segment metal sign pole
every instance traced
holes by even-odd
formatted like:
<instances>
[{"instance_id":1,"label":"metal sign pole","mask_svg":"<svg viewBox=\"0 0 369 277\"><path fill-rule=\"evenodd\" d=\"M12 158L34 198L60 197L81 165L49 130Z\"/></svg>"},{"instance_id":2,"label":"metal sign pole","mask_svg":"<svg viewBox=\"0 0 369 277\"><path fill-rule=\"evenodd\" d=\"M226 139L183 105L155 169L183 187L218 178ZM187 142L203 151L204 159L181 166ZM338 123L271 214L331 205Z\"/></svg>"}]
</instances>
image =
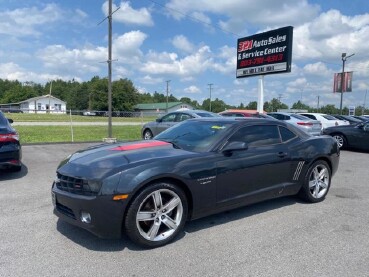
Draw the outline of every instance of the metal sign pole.
<instances>
[{"instance_id":1,"label":"metal sign pole","mask_svg":"<svg viewBox=\"0 0 369 277\"><path fill-rule=\"evenodd\" d=\"M263 106L264 100L264 75L259 75L258 86L258 97L257 108L257 112L262 113L264 112Z\"/></svg>"}]
</instances>

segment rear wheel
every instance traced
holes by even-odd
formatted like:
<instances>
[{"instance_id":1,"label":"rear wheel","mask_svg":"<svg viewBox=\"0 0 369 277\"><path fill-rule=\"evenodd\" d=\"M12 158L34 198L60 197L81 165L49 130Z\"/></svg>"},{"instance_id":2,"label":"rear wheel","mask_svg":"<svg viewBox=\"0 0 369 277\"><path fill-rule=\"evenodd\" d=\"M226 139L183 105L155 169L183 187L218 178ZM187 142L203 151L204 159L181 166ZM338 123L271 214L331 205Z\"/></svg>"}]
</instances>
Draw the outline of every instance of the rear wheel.
<instances>
[{"instance_id":1,"label":"rear wheel","mask_svg":"<svg viewBox=\"0 0 369 277\"><path fill-rule=\"evenodd\" d=\"M153 136L152 132L148 129L146 129L143 134L143 139L145 140L149 140L153 138Z\"/></svg>"},{"instance_id":2,"label":"rear wheel","mask_svg":"<svg viewBox=\"0 0 369 277\"><path fill-rule=\"evenodd\" d=\"M141 246L153 248L165 245L174 239L183 228L187 217L187 212L188 208L187 201L185 194L180 188L172 184L166 183L157 183L146 188L141 192L137 196L129 207L125 219L125 229L127 234L130 239Z\"/></svg>"},{"instance_id":3,"label":"rear wheel","mask_svg":"<svg viewBox=\"0 0 369 277\"><path fill-rule=\"evenodd\" d=\"M336 140L339 147L339 148L343 148L342 149L347 147L347 141L345 137L341 134L334 134L333 137Z\"/></svg>"},{"instance_id":4,"label":"rear wheel","mask_svg":"<svg viewBox=\"0 0 369 277\"><path fill-rule=\"evenodd\" d=\"M331 177L331 172L330 168L326 162L322 160L318 160L311 165L306 174L303 185L299 193L301 197L305 200L309 202L316 203L324 200L328 192L330 187Z\"/></svg>"}]
</instances>

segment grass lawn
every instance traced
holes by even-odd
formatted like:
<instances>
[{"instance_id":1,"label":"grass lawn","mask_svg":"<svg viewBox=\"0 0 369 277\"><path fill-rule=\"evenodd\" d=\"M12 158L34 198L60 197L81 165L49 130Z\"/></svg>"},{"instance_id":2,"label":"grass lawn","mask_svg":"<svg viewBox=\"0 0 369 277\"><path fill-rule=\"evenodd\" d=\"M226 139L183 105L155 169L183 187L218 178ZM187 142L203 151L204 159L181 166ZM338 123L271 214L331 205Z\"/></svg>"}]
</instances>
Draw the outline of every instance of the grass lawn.
<instances>
[{"instance_id":1,"label":"grass lawn","mask_svg":"<svg viewBox=\"0 0 369 277\"><path fill-rule=\"evenodd\" d=\"M70 126L17 126L16 128L20 136L21 144L34 143L41 143L64 142L72 142L72 134ZM108 126L73 126L73 142L90 142L101 141L108 136ZM119 141L126 140L139 140L141 137L140 133L141 131L141 126L113 126L111 135Z\"/></svg>"},{"instance_id":2,"label":"grass lawn","mask_svg":"<svg viewBox=\"0 0 369 277\"><path fill-rule=\"evenodd\" d=\"M72 121L73 122L108 122L108 117L100 116L83 116L79 115L59 114L40 114L18 113L5 113L5 117L13 119L16 122L68 122ZM112 122L141 122L141 123L150 121L154 121L157 117L153 116L143 116L141 117L112 117Z\"/></svg>"}]
</instances>

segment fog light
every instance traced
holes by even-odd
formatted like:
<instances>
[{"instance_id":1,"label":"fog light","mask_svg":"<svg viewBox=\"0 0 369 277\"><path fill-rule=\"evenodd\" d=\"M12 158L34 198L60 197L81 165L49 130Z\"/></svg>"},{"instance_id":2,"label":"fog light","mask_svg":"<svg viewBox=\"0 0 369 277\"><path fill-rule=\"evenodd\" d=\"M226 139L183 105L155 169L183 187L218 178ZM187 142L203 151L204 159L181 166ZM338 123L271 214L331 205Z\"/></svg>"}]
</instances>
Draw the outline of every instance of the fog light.
<instances>
[{"instance_id":1,"label":"fog light","mask_svg":"<svg viewBox=\"0 0 369 277\"><path fill-rule=\"evenodd\" d=\"M81 217L80 218L83 223L90 224L91 222L91 215L87 212L82 211L81 213Z\"/></svg>"}]
</instances>

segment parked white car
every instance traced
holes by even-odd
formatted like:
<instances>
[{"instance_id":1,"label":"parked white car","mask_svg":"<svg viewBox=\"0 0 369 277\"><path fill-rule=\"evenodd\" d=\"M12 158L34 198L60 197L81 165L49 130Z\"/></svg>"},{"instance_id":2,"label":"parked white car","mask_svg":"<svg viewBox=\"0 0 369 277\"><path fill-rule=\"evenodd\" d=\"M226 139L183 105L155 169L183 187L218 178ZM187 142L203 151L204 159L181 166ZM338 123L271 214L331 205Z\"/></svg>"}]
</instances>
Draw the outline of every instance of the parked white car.
<instances>
[{"instance_id":1,"label":"parked white car","mask_svg":"<svg viewBox=\"0 0 369 277\"><path fill-rule=\"evenodd\" d=\"M327 114L319 113L298 113L309 118L320 121L322 125L322 130L326 128L335 126L344 125L349 125L349 122L335 118L336 117Z\"/></svg>"}]
</instances>

